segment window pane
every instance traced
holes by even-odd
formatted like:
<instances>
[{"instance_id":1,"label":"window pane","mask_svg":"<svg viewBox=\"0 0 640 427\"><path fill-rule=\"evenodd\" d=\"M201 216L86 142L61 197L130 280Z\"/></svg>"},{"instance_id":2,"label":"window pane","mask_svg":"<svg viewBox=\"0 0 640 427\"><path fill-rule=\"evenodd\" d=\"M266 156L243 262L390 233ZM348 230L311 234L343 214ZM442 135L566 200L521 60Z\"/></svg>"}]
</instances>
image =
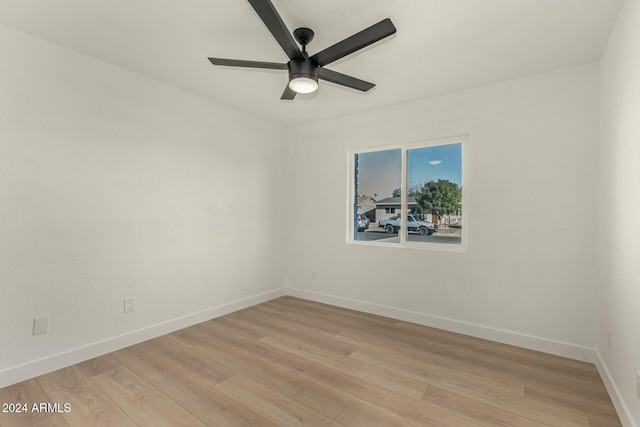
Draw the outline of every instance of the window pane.
<instances>
[{"instance_id":1,"label":"window pane","mask_svg":"<svg viewBox=\"0 0 640 427\"><path fill-rule=\"evenodd\" d=\"M462 235L462 144L454 144L407 150L407 179L408 185L407 196L408 212L413 221L409 223L406 232L406 240L413 242L423 242L461 244Z\"/></svg>"},{"instance_id":2,"label":"window pane","mask_svg":"<svg viewBox=\"0 0 640 427\"><path fill-rule=\"evenodd\" d=\"M394 226L394 222L389 220L400 207L400 199L402 156L400 149L389 150L356 154L354 160L355 171L354 182L355 195L353 215L354 225L354 240L361 241L373 241L389 243L399 243L398 229ZM386 229L383 226L391 224Z\"/></svg>"}]
</instances>

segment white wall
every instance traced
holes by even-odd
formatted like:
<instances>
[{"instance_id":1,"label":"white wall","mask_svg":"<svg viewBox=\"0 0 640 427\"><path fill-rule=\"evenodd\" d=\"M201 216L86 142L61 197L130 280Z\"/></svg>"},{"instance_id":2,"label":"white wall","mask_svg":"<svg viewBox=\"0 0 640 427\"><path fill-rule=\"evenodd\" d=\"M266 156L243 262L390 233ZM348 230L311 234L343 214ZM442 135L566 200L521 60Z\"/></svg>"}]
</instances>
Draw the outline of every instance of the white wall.
<instances>
[{"instance_id":1,"label":"white wall","mask_svg":"<svg viewBox=\"0 0 640 427\"><path fill-rule=\"evenodd\" d=\"M601 260L601 292L602 309L598 332L597 348L602 359L620 396L618 411L622 417L633 418L636 425L640 425L640 401L636 394L636 373L640 372L640 277L638 265L640 257L640 136L640 2L636 0L627 0L620 14L601 61L601 151L599 163L602 164L601 205L602 232L599 256Z\"/></svg>"},{"instance_id":2,"label":"white wall","mask_svg":"<svg viewBox=\"0 0 640 427\"><path fill-rule=\"evenodd\" d=\"M283 287L282 239L271 226L286 200L284 174L275 166L285 154L285 129L140 76L0 26L0 152L0 387L27 375L63 364L128 341L117 337L162 324L165 329L216 314L214 308ZM50 315L50 334L32 336L32 318L43 315ZM136 297L136 312L123 315L123 297ZM91 349L65 358L55 356L87 347ZM95 343L116 339L117 343L101 347ZM139 339L155 332L147 330L130 339ZM51 364L37 364L40 358L53 358Z\"/></svg>"},{"instance_id":3,"label":"white wall","mask_svg":"<svg viewBox=\"0 0 640 427\"><path fill-rule=\"evenodd\" d=\"M579 358L592 359L595 342L597 222L592 214L598 205L597 195L598 71L596 63L573 68L303 126L293 129L290 149L289 212L286 229L291 232L287 284L299 295L405 318L429 324ZM470 210L465 222L469 251L458 253L353 245L345 243L347 174L347 150L466 134L471 135L464 153L469 165L463 200Z\"/></svg>"}]
</instances>

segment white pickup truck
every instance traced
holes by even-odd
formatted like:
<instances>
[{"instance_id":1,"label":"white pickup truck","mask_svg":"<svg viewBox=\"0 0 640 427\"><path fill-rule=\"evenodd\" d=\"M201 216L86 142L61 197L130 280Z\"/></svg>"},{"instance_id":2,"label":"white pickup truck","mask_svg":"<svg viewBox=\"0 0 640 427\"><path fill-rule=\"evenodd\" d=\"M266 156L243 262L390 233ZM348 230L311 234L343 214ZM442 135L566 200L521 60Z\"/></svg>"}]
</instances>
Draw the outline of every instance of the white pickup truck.
<instances>
[{"instance_id":1,"label":"white pickup truck","mask_svg":"<svg viewBox=\"0 0 640 427\"><path fill-rule=\"evenodd\" d=\"M431 235L438 230L433 223L421 220L420 218L410 213L407 217L407 227L409 232L416 232L422 235ZM392 218L384 220L380 220L378 226L379 228L383 228L387 233L397 233L400 228L400 217L399 215Z\"/></svg>"}]
</instances>

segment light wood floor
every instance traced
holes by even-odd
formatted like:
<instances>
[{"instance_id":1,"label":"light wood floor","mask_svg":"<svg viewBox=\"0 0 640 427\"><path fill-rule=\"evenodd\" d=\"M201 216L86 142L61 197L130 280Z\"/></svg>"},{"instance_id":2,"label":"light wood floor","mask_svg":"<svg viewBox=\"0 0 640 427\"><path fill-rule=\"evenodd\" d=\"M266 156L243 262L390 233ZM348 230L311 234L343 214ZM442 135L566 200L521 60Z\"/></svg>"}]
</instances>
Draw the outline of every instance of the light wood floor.
<instances>
[{"instance_id":1,"label":"light wood floor","mask_svg":"<svg viewBox=\"0 0 640 427\"><path fill-rule=\"evenodd\" d=\"M594 365L576 361L290 297L283 297L0 390L0 403L48 403L70 404L71 412L0 414L0 426L189 426L202 425L241 426L245 425L276 426L314 425L323 426L477 426L621 426L614 409Z\"/></svg>"}]
</instances>

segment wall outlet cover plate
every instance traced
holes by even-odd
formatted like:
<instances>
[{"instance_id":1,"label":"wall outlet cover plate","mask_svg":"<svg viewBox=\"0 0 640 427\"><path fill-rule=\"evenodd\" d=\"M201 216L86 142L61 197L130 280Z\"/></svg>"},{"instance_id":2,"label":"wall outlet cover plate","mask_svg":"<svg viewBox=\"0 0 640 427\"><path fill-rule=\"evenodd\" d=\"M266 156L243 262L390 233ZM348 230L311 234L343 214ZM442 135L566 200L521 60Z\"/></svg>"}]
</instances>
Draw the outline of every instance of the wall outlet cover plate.
<instances>
[{"instance_id":1,"label":"wall outlet cover plate","mask_svg":"<svg viewBox=\"0 0 640 427\"><path fill-rule=\"evenodd\" d=\"M37 335L44 334L48 333L49 329L49 316L41 316L43 317L38 317L34 318L33 325L33 335Z\"/></svg>"}]
</instances>

